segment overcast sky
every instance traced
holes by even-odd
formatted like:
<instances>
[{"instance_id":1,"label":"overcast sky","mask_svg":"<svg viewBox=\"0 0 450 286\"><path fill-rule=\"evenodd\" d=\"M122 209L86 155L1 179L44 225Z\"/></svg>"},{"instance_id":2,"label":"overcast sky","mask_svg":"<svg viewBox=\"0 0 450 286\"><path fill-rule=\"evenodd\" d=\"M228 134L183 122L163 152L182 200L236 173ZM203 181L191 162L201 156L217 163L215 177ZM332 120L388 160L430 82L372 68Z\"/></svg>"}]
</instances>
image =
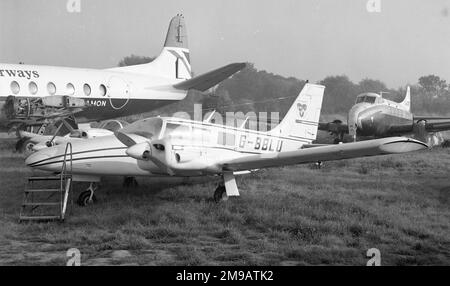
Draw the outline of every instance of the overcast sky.
<instances>
[{"instance_id":1,"label":"overcast sky","mask_svg":"<svg viewBox=\"0 0 450 286\"><path fill-rule=\"evenodd\" d=\"M154 56L160 52L171 17L179 13L185 14L193 69L199 74L231 62L246 61L254 63L256 68L282 75L317 81L329 75L347 75L354 82L367 77L381 80L393 88L416 82L419 76L434 73L450 82L450 0L380 0L381 12L369 13L366 6L368 0L220 0L126 0L81 0L81 13L69 13L66 8L67 0L0 0L0 62L71 66L76 67L103 68L116 66L123 57L131 54Z\"/></svg>"}]
</instances>

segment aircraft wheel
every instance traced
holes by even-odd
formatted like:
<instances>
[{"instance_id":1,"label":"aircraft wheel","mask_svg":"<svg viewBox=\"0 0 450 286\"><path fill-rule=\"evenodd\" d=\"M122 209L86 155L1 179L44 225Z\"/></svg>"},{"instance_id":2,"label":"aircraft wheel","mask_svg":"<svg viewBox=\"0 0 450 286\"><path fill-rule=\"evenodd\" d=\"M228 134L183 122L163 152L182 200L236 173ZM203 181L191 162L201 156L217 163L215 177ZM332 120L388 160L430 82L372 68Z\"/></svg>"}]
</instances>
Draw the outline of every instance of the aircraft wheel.
<instances>
[{"instance_id":1,"label":"aircraft wheel","mask_svg":"<svg viewBox=\"0 0 450 286\"><path fill-rule=\"evenodd\" d=\"M33 149L35 145L34 143L28 140L26 141L25 142L23 146L23 153L27 156L28 156L35 152Z\"/></svg>"},{"instance_id":2,"label":"aircraft wheel","mask_svg":"<svg viewBox=\"0 0 450 286\"><path fill-rule=\"evenodd\" d=\"M217 187L214 193L214 201L217 203L228 200L228 195L227 197L225 186L221 185Z\"/></svg>"},{"instance_id":3,"label":"aircraft wheel","mask_svg":"<svg viewBox=\"0 0 450 286\"><path fill-rule=\"evenodd\" d=\"M77 202L79 206L83 206L84 207L93 204L97 201L95 194L94 194L89 190L82 192L79 196Z\"/></svg>"},{"instance_id":4,"label":"aircraft wheel","mask_svg":"<svg viewBox=\"0 0 450 286\"><path fill-rule=\"evenodd\" d=\"M131 188L135 188L138 187L138 183L135 177L125 177L123 183L123 187L128 188L133 187Z\"/></svg>"}]
</instances>

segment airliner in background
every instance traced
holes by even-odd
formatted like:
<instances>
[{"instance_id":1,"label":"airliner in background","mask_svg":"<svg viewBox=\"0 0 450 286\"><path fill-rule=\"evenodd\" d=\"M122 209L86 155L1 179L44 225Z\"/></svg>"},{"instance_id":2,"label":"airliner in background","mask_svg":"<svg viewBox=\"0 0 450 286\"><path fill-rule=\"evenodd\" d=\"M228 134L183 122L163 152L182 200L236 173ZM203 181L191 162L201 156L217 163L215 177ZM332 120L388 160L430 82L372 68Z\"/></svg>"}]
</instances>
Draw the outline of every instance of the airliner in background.
<instances>
[{"instance_id":1,"label":"airliner in background","mask_svg":"<svg viewBox=\"0 0 450 286\"><path fill-rule=\"evenodd\" d=\"M234 63L193 78L185 23L183 15L178 15L171 19L162 53L150 63L131 66L106 69L91 69L15 64L0 64L0 125L2 130L9 130L13 127L19 130L25 130L41 134L47 125L66 118L70 118L74 124L81 123L104 120L147 112L186 98L188 90L206 91L245 67L246 63Z\"/></svg>"},{"instance_id":2,"label":"airliner in background","mask_svg":"<svg viewBox=\"0 0 450 286\"><path fill-rule=\"evenodd\" d=\"M348 113L348 124L344 124L339 119L329 123L319 123L319 130L327 131L335 136L335 143L342 142L346 133L351 135L353 140L361 139L365 137L373 138L380 138L392 136L411 136L416 139L431 144L429 137L430 133L450 130L450 117L416 116L411 111L411 99L410 88L408 85L405 97L402 102L396 102L383 98L381 94L371 93L364 93L357 96L356 101Z\"/></svg>"}]
</instances>

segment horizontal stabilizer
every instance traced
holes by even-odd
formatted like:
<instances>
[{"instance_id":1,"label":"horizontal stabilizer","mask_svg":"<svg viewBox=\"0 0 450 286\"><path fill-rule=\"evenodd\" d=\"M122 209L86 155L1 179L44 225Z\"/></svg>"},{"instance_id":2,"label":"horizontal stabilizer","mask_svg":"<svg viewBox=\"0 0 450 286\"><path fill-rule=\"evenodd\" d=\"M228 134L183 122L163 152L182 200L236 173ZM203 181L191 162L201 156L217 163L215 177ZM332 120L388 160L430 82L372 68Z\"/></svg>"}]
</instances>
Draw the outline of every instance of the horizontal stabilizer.
<instances>
[{"instance_id":1,"label":"horizontal stabilizer","mask_svg":"<svg viewBox=\"0 0 450 286\"><path fill-rule=\"evenodd\" d=\"M403 137L392 137L386 138L325 146L321 146L293 151L252 155L222 162L221 164L224 171L233 171L248 170L258 168L264 168L315 162L337 160L361 157L381 155L402 153L424 149L428 148L428 145L417 140Z\"/></svg>"},{"instance_id":2,"label":"horizontal stabilizer","mask_svg":"<svg viewBox=\"0 0 450 286\"><path fill-rule=\"evenodd\" d=\"M185 90L189 90L191 89L201 91L205 91L213 87L224 80L231 76L237 72L245 68L248 65L245 63L234 63L228 65L195 77L190 79L174 85L175 89Z\"/></svg>"}]
</instances>

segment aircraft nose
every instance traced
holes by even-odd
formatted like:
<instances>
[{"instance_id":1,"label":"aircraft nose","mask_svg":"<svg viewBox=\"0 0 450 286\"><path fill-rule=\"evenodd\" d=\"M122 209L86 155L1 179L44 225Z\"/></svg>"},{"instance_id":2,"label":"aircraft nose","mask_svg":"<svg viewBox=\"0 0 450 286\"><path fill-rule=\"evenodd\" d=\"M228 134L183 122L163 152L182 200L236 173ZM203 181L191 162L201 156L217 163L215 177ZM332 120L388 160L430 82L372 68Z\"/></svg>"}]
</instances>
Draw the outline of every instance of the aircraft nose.
<instances>
[{"instance_id":1,"label":"aircraft nose","mask_svg":"<svg viewBox=\"0 0 450 286\"><path fill-rule=\"evenodd\" d=\"M45 161L51 157L46 151L47 150L42 150L31 154L25 160L25 164L30 167L33 167L40 163L44 163Z\"/></svg>"}]
</instances>

